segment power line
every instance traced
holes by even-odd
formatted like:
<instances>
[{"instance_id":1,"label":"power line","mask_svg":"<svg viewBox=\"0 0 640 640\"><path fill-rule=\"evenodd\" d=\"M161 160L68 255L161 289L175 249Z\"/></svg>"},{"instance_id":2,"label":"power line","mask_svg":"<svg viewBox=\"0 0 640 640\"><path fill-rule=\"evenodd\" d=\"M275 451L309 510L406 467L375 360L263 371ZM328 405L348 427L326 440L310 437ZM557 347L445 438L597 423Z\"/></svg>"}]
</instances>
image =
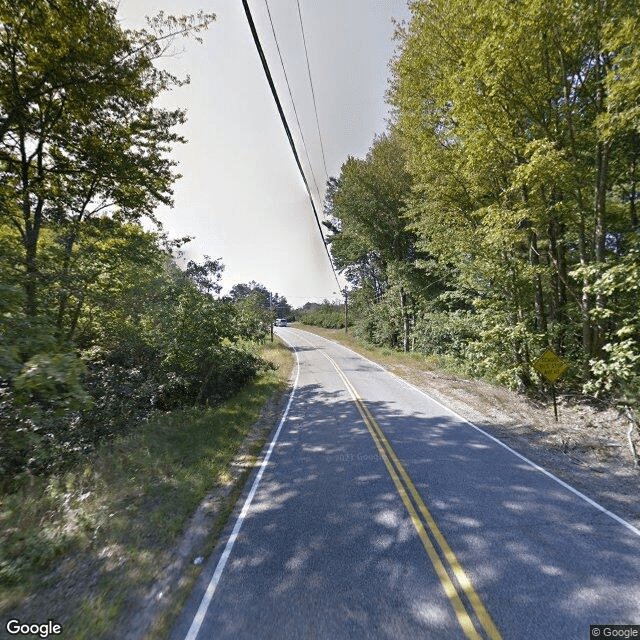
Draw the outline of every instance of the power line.
<instances>
[{"instance_id":1,"label":"power line","mask_svg":"<svg viewBox=\"0 0 640 640\"><path fill-rule=\"evenodd\" d=\"M291 87L289 82L280 48L270 10L268 0L265 0L265 4L278 54L291 101L301 139L312 177L316 190L320 199L322 199L322 197L313 169L307 146L305 141L301 125L298 115Z\"/></svg>"},{"instance_id":2,"label":"power line","mask_svg":"<svg viewBox=\"0 0 640 640\"><path fill-rule=\"evenodd\" d=\"M313 102L318 133L320 144L323 163L326 178L328 181L328 174L324 150L320 128L315 93L313 85L306 41L301 12L300 4L299 0L296 0L297 4L298 12L304 47L309 80L310 84Z\"/></svg>"},{"instance_id":3,"label":"power line","mask_svg":"<svg viewBox=\"0 0 640 640\"><path fill-rule=\"evenodd\" d=\"M242 0L245 11L254 42L256 46L265 74L275 102L299 171L303 180L311 205L314 215L333 274L340 289L340 285L327 244L324 236L310 188L299 158L291 132L281 105L271 73L263 50L256 29L248 4L247 0Z\"/></svg>"}]
</instances>

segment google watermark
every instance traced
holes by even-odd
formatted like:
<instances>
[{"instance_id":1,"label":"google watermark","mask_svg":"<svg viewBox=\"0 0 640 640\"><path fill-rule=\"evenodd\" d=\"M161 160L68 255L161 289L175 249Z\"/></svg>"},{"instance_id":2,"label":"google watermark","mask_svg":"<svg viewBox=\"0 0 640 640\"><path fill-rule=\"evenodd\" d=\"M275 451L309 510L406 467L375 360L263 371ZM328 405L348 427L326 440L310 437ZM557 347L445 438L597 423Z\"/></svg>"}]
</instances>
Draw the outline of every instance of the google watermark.
<instances>
[{"instance_id":1,"label":"google watermark","mask_svg":"<svg viewBox=\"0 0 640 640\"><path fill-rule=\"evenodd\" d=\"M5 628L9 635L17 637L23 636L36 636L45 639L62 634L62 626L52 620L48 620L44 623L27 623L23 622L18 619L10 619L6 624Z\"/></svg>"},{"instance_id":2,"label":"google watermark","mask_svg":"<svg viewBox=\"0 0 640 640\"><path fill-rule=\"evenodd\" d=\"M622 639L637 638L640 640L640 625L637 625L590 625L590 640L599 640L603 638L613 638Z\"/></svg>"}]
</instances>

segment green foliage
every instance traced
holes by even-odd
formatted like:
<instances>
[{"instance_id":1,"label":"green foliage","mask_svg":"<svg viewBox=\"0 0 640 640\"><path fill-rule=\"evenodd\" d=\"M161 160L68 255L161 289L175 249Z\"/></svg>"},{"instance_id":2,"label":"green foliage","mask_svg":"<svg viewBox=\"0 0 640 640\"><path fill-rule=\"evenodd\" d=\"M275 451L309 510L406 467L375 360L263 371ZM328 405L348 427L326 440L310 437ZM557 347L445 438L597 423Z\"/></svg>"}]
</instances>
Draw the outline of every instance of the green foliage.
<instances>
[{"instance_id":1,"label":"green foliage","mask_svg":"<svg viewBox=\"0 0 640 640\"><path fill-rule=\"evenodd\" d=\"M640 18L637 3L624 0L602 3L535 0L525 3L479 0L417 0L409 4L411 20L397 29L398 46L389 95L395 118L387 134L375 139L365 159L349 158L328 186L327 207L333 257L352 283L354 333L373 344L464 360L466 371L512 386L532 388L541 383L531 364L549 346L571 365L563 382L597 394L610 394L625 404L637 403L640 370L638 310L638 202L640 179L640 122L638 115L640 52L636 36Z\"/></svg>"},{"instance_id":2,"label":"green foliage","mask_svg":"<svg viewBox=\"0 0 640 640\"><path fill-rule=\"evenodd\" d=\"M383 343L408 350L411 324L415 321L414 306L415 300L414 293L429 283L431 276L416 266L427 258L417 250L415 235L408 225L404 214L411 195L412 178L406 169L404 150L397 135L393 133L375 138L365 159L350 158L343 164L339 178L329 181L326 211L332 218L328 225L333 232L330 237L331 251L337 267L343 271L351 284L369 296L369 304L377 305L384 299L385 308L372 309L362 306L363 313L370 316L361 328L362 335L375 344ZM376 329L376 315L382 322L389 323L382 332Z\"/></svg>"},{"instance_id":3,"label":"green foliage","mask_svg":"<svg viewBox=\"0 0 640 640\"><path fill-rule=\"evenodd\" d=\"M90 400L81 385L81 376L86 368L75 353L63 353L47 354L39 353L28 360L12 380L17 402L27 404L36 402L42 405L53 400L64 409L79 409L88 404Z\"/></svg>"},{"instance_id":4,"label":"green foliage","mask_svg":"<svg viewBox=\"0 0 640 640\"><path fill-rule=\"evenodd\" d=\"M210 14L176 17L159 14L141 31L124 31L118 23L115 4L101 0L79 3L72 0L0 1L0 49L0 248L0 484L7 485L22 474L50 472L67 466L106 439L112 439L146 420L154 410L197 404L217 404L239 390L265 365L246 341L262 337L271 317L256 305L217 299L222 263L208 257L200 264L190 260L182 269L171 254L188 239L173 241L140 228L141 217L152 218L157 204L170 205L176 173L169 151L183 140L173 129L184 121L184 111L158 108L156 100L164 91L186 82L157 67L155 62L169 51L176 37L198 35L215 17ZM287 306L277 295L271 301Z\"/></svg>"},{"instance_id":5,"label":"green foliage","mask_svg":"<svg viewBox=\"0 0 640 640\"><path fill-rule=\"evenodd\" d=\"M154 66L154 60L161 56L177 35L198 32L214 18L203 13L193 20L158 17L150 22L150 30L124 31L117 22L115 5L99 0L83 3L67 0L58 2L1 0L0 5L3 27L0 33L0 47L3 53L0 65L0 171L3 186L0 190L0 216L11 225L18 241L17 275L25 293L25 313L36 318L52 276L60 279L59 312L62 317L66 311L68 282L75 243L86 219L110 214L122 219L139 220L144 214L151 217L157 204L170 204L175 162L166 156L173 144L183 141L172 129L184 121L184 112L158 109L153 102L164 91L183 82ZM51 274L41 244L50 230L58 235L63 260L56 275Z\"/></svg>"},{"instance_id":6,"label":"green foliage","mask_svg":"<svg viewBox=\"0 0 640 640\"><path fill-rule=\"evenodd\" d=\"M20 285L20 274L6 269L0 282L6 294L2 299L0 355L0 467L5 485L25 473L52 473L82 459L100 443L126 433L149 418L152 412L197 404L214 406L232 396L266 366L248 340L264 336L264 310L254 310L228 299L214 298L223 265L206 257L202 264L190 261L183 270L165 248L165 239L134 224L106 218L89 219L77 233L74 255L66 266L64 285L55 274L41 290L39 314L33 318L23 309L26 296ZM49 230L41 239L41 252L49 256L48 267L53 275L67 257L58 249L66 231ZM260 335L246 327L261 325ZM0 258L10 260L10 253Z\"/></svg>"},{"instance_id":7,"label":"green foliage","mask_svg":"<svg viewBox=\"0 0 640 640\"><path fill-rule=\"evenodd\" d=\"M423 313L417 321L412 334L414 341L414 349L425 354L450 355L460 362L464 362L469 356L469 344L479 338L479 328L477 324L477 320L472 313L465 311L448 312L444 311L431 311Z\"/></svg>"},{"instance_id":8,"label":"green foliage","mask_svg":"<svg viewBox=\"0 0 640 640\"><path fill-rule=\"evenodd\" d=\"M203 398L207 404L215 405L234 396L249 382L255 378L258 373L266 368L271 368L270 364L266 362L246 348L241 347L230 344L221 344L211 361L211 365L209 370L202 380L198 398L201 402Z\"/></svg>"},{"instance_id":9,"label":"green foliage","mask_svg":"<svg viewBox=\"0 0 640 640\"><path fill-rule=\"evenodd\" d=\"M590 365L594 377L587 385L587 390L591 393L612 395L628 406L637 407L640 400L640 317L637 312L640 307L640 250L635 246L619 262L606 265L600 272L589 287L589 291L596 292L605 299L596 312L600 319L605 320L615 328L610 339L603 347L600 356L591 360Z\"/></svg>"},{"instance_id":10,"label":"green foliage","mask_svg":"<svg viewBox=\"0 0 640 640\"><path fill-rule=\"evenodd\" d=\"M361 309L354 325L353 334L366 344L381 347L389 347L395 349L398 345L398 327L393 316L393 310L388 304L380 303Z\"/></svg>"},{"instance_id":11,"label":"green foliage","mask_svg":"<svg viewBox=\"0 0 640 640\"><path fill-rule=\"evenodd\" d=\"M632 250L638 230L637 199L639 145L637 110L638 84L636 71L640 58L634 31L638 24L638 4L621 0L596 7L592 3L536 0L521 5L506 2L422 0L411 3L412 21L398 30L399 49L394 62L390 99L397 112L394 128L405 150L408 170L416 186L405 210L418 247L452 270L447 285L462 300L474 329L464 349L456 348L477 372L509 384L532 385L537 380L530 363L548 345L572 364L568 381L587 380L586 391L603 390L618 394L635 385L638 303L633 287L612 285L636 276L638 257ZM435 340L448 341L446 332L427 341L423 348L438 350ZM441 319L455 326L458 315L447 310ZM419 298L434 301L426 291Z\"/></svg>"},{"instance_id":12,"label":"green foliage","mask_svg":"<svg viewBox=\"0 0 640 640\"><path fill-rule=\"evenodd\" d=\"M365 159L349 157L342 167L339 179L330 182L326 211L333 219L332 226L335 232L330 238L332 254L338 268L343 269L351 283L360 285L370 281L376 290L381 290L386 285L386 266L388 262L407 260L413 249L413 237L407 230L402 214L411 186L411 178L404 168L403 152L396 138L392 136L381 136L375 140Z\"/></svg>"},{"instance_id":13,"label":"green foliage","mask_svg":"<svg viewBox=\"0 0 640 640\"><path fill-rule=\"evenodd\" d=\"M301 309L296 314L298 320L304 324L328 328L344 328L345 324L345 317L343 305L325 300L322 304L312 303L308 303Z\"/></svg>"},{"instance_id":14,"label":"green foliage","mask_svg":"<svg viewBox=\"0 0 640 640\"><path fill-rule=\"evenodd\" d=\"M252 281L248 283L240 283L233 286L230 292L230 299L234 302L238 313L236 322L240 335L252 340L262 340L270 329L271 323L278 317L289 318L293 316L293 311L286 298L268 290L264 285Z\"/></svg>"}]
</instances>

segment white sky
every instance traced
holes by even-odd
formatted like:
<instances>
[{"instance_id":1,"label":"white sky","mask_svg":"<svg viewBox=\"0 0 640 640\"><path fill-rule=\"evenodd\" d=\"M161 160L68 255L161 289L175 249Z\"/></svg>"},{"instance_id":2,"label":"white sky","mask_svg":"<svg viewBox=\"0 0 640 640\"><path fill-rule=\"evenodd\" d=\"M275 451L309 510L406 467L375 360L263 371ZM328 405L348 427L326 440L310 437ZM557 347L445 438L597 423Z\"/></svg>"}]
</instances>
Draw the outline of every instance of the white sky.
<instances>
[{"instance_id":1,"label":"white sky","mask_svg":"<svg viewBox=\"0 0 640 640\"><path fill-rule=\"evenodd\" d=\"M223 281L226 291L236 283L255 280L282 295L296 308L308 300L336 299L340 296L299 174L249 30L241 0L141 0L120 0L118 15L124 27L142 27L145 15L194 13L200 9L215 13L217 18L203 35L203 45L192 39L177 41L177 48L185 51L164 61L166 68L180 76L190 75L191 84L174 90L163 98L161 106L187 108L188 122L180 131L189 141L173 151L183 177L175 184L174 209L156 211L170 237L194 236L187 248L187 257L198 260L204 255L222 259L225 266ZM364 157L375 135L385 130L388 63L394 51L392 18L403 20L409 16L405 0L300 0L328 174L336 177L348 155ZM323 193L326 181L311 96L296 0L269 0L269 6L317 183ZM250 0L249 4L309 185L315 190L273 38L264 0ZM316 206L321 216L321 207L316 192Z\"/></svg>"}]
</instances>

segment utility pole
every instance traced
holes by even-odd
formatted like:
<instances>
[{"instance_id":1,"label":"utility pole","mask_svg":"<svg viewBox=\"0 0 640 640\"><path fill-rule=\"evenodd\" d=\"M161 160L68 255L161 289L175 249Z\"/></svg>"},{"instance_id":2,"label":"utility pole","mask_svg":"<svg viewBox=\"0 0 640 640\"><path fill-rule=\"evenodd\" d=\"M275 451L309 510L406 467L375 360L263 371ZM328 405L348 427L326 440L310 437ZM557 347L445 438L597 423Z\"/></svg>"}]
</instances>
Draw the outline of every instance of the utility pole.
<instances>
[{"instance_id":1,"label":"utility pole","mask_svg":"<svg viewBox=\"0 0 640 640\"><path fill-rule=\"evenodd\" d=\"M273 342L273 324L274 322L272 306L272 294L273 293L269 292L269 306L270 312L269 316L270 322L270 341Z\"/></svg>"},{"instance_id":2,"label":"utility pole","mask_svg":"<svg viewBox=\"0 0 640 640\"><path fill-rule=\"evenodd\" d=\"M344 296L344 302L345 324L345 334L349 333L348 332L348 307L347 290L345 285L345 288L343 292Z\"/></svg>"}]
</instances>

